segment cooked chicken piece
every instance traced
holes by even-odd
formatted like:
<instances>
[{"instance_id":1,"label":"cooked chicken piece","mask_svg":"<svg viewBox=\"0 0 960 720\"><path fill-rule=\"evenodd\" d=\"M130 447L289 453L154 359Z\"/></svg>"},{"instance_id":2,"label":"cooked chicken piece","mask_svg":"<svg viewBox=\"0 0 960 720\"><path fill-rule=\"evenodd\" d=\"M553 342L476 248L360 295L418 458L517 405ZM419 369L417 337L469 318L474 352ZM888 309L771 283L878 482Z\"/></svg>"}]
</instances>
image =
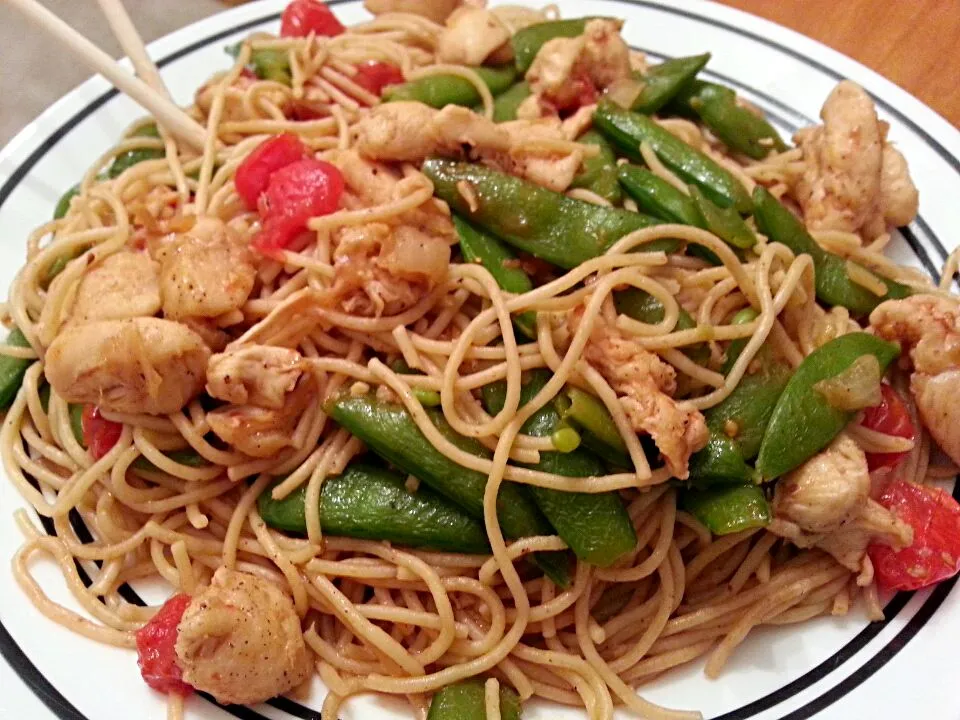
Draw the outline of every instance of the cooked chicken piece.
<instances>
[{"instance_id":1,"label":"cooked chicken piece","mask_svg":"<svg viewBox=\"0 0 960 720\"><path fill-rule=\"evenodd\" d=\"M239 405L251 404L266 408L279 409L283 407L286 394L294 389L304 369L304 360L298 352L288 348L258 345L240 347L211 357L207 370L206 391L213 397Z\"/></svg>"},{"instance_id":2,"label":"cooked chicken piece","mask_svg":"<svg viewBox=\"0 0 960 720\"><path fill-rule=\"evenodd\" d=\"M303 412L311 403L316 402L315 386L311 376L306 375L301 377L292 391L286 393L280 408L261 407L250 404L225 406L207 413L206 417L212 431L225 442L246 455L259 458L271 457L283 449L292 446L292 435Z\"/></svg>"},{"instance_id":3,"label":"cooked chicken piece","mask_svg":"<svg viewBox=\"0 0 960 720\"><path fill-rule=\"evenodd\" d=\"M703 416L698 410L687 407L670 396L676 389L676 374L673 368L630 338L622 335L616 330L598 322L584 352L584 359L602 374L616 392L634 430L651 435L672 475L680 480L688 477L688 463L690 455L703 447L709 439L709 432Z\"/></svg>"},{"instance_id":4,"label":"cooked chicken piece","mask_svg":"<svg viewBox=\"0 0 960 720\"><path fill-rule=\"evenodd\" d=\"M837 230L863 233L868 239L882 233L888 224L906 224L916 215L916 192L902 154L886 144L886 125L879 121L872 99L861 87L850 81L841 81L829 95L820 113L824 125L801 129L793 138L802 150L807 166L794 189L807 225L818 230Z\"/></svg>"},{"instance_id":5,"label":"cooked chicken piece","mask_svg":"<svg viewBox=\"0 0 960 720\"><path fill-rule=\"evenodd\" d=\"M509 42L512 34L504 23L490 10L478 7L459 7L446 20L446 29L441 33L437 48L437 58L439 62L472 66L479 66L489 59L494 64L499 64L513 60L512 48Z\"/></svg>"},{"instance_id":6,"label":"cooked chicken piece","mask_svg":"<svg viewBox=\"0 0 960 720\"><path fill-rule=\"evenodd\" d=\"M78 287L69 321L74 324L104 320L154 316L161 308L159 280L159 265L143 252L121 251L107 257L100 263L86 271Z\"/></svg>"},{"instance_id":7,"label":"cooked chicken piece","mask_svg":"<svg viewBox=\"0 0 960 720\"><path fill-rule=\"evenodd\" d=\"M374 15L381 15L389 13L410 13L420 15L438 23L443 23L463 1L461 0L364 0L364 8Z\"/></svg>"},{"instance_id":8,"label":"cooked chicken piece","mask_svg":"<svg viewBox=\"0 0 960 720\"><path fill-rule=\"evenodd\" d=\"M906 159L896 148L889 144L884 144L880 186L880 204L884 214L884 219L888 226L900 227L909 224L916 217L919 207L919 194L910 176Z\"/></svg>"},{"instance_id":9,"label":"cooked chicken piece","mask_svg":"<svg viewBox=\"0 0 960 720\"><path fill-rule=\"evenodd\" d=\"M932 295L915 295L906 299L887 301L878 306L869 317L871 325L878 335L887 339L901 342L909 354L914 369L910 381L911 390L924 425L946 454L955 462L960 463L960 405L955 401L960 391L960 304L956 299Z\"/></svg>"},{"instance_id":10,"label":"cooked chicken piece","mask_svg":"<svg viewBox=\"0 0 960 720\"><path fill-rule=\"evenodd\" d=\"M202 318L188 317L179 320L179 322L198 334L213 352L219 352L223 351L232 339L230 335L219 327L215 319L209 318Z\"/></svg>"},{"instance_id":11,"label":"cooked chicken piece","mask_svg":"<svg viewBox=\"0 0 960 720\"><path fill-rule=\"evenodd\" d=\"M595 19L587 22L583 35L573 38L554 38L543 45L526 74L526 78L534 95L561 110L584 104L584 98L592 98L618 80L631 74L630 49L620 36L621 22L607 19Z\"/></svg>"},{"instance_id":12,"label":"cooked chicken piece","mask_svg":"<svg viewBox=\"0 0 960 720\"><path fill-rule=\"evenodd\" d=\"M177 412L202 390L210 352L200 336L181 324L168 320L141 317L132 319L99 321L68 327L58 334L48 349L45 358L45 375L58 394L69 402L99 405L104 410L122 413L167 414Z\"/></svg>"},{"instance_id":13,"label":"cooked chicken piece","mask_svg":"<svg viewBox=\"0 0 960 720\"><path fill-rule=\"evenodd\" d=\"M256 704L288 692L305 681L313 671L311 656L304 642L299 618L288 595L269 581L257 576L221 567L215 573L209 586L192 598L179 624L175 651L184 681L199 690L212 694L221 704Z\"/></svg>"},{"instance_id":14,"label":"cooked chicken piece","mask_svg":"<svg viewBox=\"0 0 960 720\"><path fill-rule=\"evenodd\" d=\"M882 542L898 546L908 545L911 540L910 528L869 497L871 482L865 454L853 439L842 433L825 449L777 482L773 504L774 520L769 527L770 531L786 538L799 547L818 547L831 555L840 563L852 571L868 575L871 570L865 551L871 542Z\"/></svg>"},{"instance_id":15,"label":"cooked chicken piece","mask_svg":"<svg viewBox=\"0 0 960 720\"><path fill-rule=\"evenodd\" d=\"M870 477L864 452L854 440L845 434L840 434L828 448L817 454L777 482L773 508L776 515L792 521L805 532L816 533L828 533L834 531L859 512L869 496L870 488Z\"/></svg>"},{"instance_id":16,"label":"cooked chicken piece","mask_svg":"<svg viewBox=\"0 0 960 720\"><path fill-rule=\"evenodd\" d=\"M198 220L192 229L164 244L158 253L158 258L161 262L161 283L164 315L172 320L190 317L216 317L241 307L253 289L256 273L252 253L242 238L220 220L205 217Z\"/></svg>"},{"instance_id":17,"label":"cooked chicken piece","mask_svg":"<svg viewBox=\"0 0 960 720\"><path fill-rule=\"evenodd\" d=\"M537 141L567 140L562 124L556 117L533 121L519 120L498 125L463 107L450 106L438 111L420 103L398 102L377 106L356 125L357 149L365 156L376 160L419 162L435 154L479 160L502 171L525 178L556 191L563 191L569 186L581 165L584 154L576 148L561 152L536 146Z\"/></svg>"}]
</instances>

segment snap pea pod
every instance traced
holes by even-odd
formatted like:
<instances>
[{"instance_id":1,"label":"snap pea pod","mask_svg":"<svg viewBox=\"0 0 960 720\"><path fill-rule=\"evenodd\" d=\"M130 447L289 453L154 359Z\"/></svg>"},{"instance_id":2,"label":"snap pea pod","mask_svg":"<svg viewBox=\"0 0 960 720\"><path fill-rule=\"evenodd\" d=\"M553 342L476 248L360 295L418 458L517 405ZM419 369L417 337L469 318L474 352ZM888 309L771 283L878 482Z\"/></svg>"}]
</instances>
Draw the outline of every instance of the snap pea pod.
<instances>
[{"instance_id":1,"label":"snap pea pod","mask_svg":"<svg viewBox=\"0 0 960 720\"><path fill-rule=\"evenodd\" d=\"M490 550L483 524L425 485L412 492L406 486L406 476L363 462L352 462L340 476L325 479L320 494L320 522L322 531L327 535L386 541L412 547L471 554L486 554ZM306 533L305 485L281 500L273 500L272 488L268 488L258 497L258 510L264 521L271 527L292 532Z\"/></svg>"},{"instance_id":2,"label":"snap pea pod","mask_svg":"<svg viewBox=\"0 0 960 720\"><path fill-rule=\"evenodd\" d=\"M587 21L595 18L586 17L544 22L531 25L514 33L511 42L514 52L516 67L522 74L529 69L542 46L550 40L557 38L571 38L583 35Z\"/></svg>"},{"instance_id":3,"label":"snap pea pod","mask_svg":"<svg viewBox=\"0 0 960 720\"><path fill-rule=\"evenodd\" d=\"M647 324L656 324L662 322L665 315L665 311L661 302L651 294L638 288L628 288L624 290L614 292L614 302L617 312ZM685 354L697 363L702 364L706 362L709 356L709 349L704 343L697 343L684 349ZM675 331L697 328L697 323L687 311L680 306Z\"/></svg>"},{"instance_id":4,"label":"snap pea pod","mask_svg":"<svg viewBox=\"0 0 960 720\"><path fill-rule=\"evenodd\" d=\"M633 198L640 210L664 221L699 227L702 221L695 204L691 198L669 183L645 168L629 164L623 164L618 167L618 179L629 196Z\"/></svg>"},{"instance_id":5,"label":"snap pea pod","mask_svg":"<svg viewBox=\"0 0 960 720\"><path fill-rule=\"evenodd\" d=\"M460 249L466 262L479 263L491 273L499 286L508 292L520 294L530 291L534 285L524 270L510 264L516 262L516 256L501 240L472 225L457 215L453 215L453 222L459 238ZM518 330L529 339L535 339L537 334L537 317L535 312L526 312L514 316L513 321Z\"/></svg>"},{"instance_id":6,"label":"snap pea pod","mask_svg":"<svg viewBox=\"0 0 960 720\"><path fill-rule=\"evenodd\" d=\"M481 102L481 97L472 82L457 75L433 75L401 84L388 86L384 91L382 97L385 102L402 101L416 101L438 109L451 104L472 107ZM478 67L469 68L478 74L494 96L506 91L513 83L516 77L516 71L511 65L496 68Z\"/></svg>"},{"instance_id":7,"label":"snap pea pod","mask_svg":"<svg viewBox=\"0 0 960 720\"><path fill-rule=\"evenodd\" d=\"M486 474L463 467L446 457L429 442L404 406L379 400L371 395L357 397L344 395L326 402L325 411L338 423L363 442L373 451L403 471L412 475L462 508L475 519L483 520L483 498L487 480ZM553 529L523 488L511 482L504 482L499 491L497 501L498 518L505 535L511 539L536 535L553 534ZM481 457L489 457L490 453L478 441L458 435L449 425L440 411L427 411L432 421L448 440L465 452ZM564 564L552 554L537 554L538 563L558 584L567 585Z\"/></svg>"},{"instance_id":8,"label":"snap pea pod","mask_svg":"<svg viewBox=\"0 0 960 720\"><path fill-rule=\"evenodd\" d=\"M450 205L453 210L474 224L490 232L510 245L563 268L572 268L600 255L617 240L628 233L658 223L654 218L620 209L595 205L577 200L480 165L440 159L430 159L423 164L422 171L434 184L435 194ZM678 242L669 238L644 245L643 250L673 252L680 246ZM473 210L458 188L462 181L470 185L476 204Z\"/></svg>"},{"instance_id":9,"label":"snap pea pod","mask_svg":"<svg viewBox=\"0 0 960 720\"><path fill-rule=\"evenodd\" d=\"M741 214L750 213L752 206L751 198L744 186L728 171L713 160L670 133L647 116L624 110L608 99L602 99L594 115L594 125L625 155L636 162L642 160L639 150L641 142L648 142L661 161L684 181L697 185L714 202L722 207L734 206Z\"/></svg>"},{"instance_id":10,"label":"snap pea pod","mask_svg":"<svg viewBox=\"0 0 960 720\"><path fill-rule=\"evenodd\" d=\"M832 407L822 395L813 388L816 383L834 377L847 370L858 358L869 354L875 356L880 365L881 375L900 352L899 346L862 331L841 336L823 345L804 359L787 384L774 409L760 447L756 467L763 480L771 480L797 467L830 443L855 415L854 411Z\"/></svg>"},{"instance_id":11,"label":"snap pea pod","mask_svg":"<svg viewBox=\"0 0 960 720\"><path fill-rule=\"evenodd\" d=\"M27 369L37 360L17 358L5 355L0 355L0 409L6 410L11 406L22 384ZM18 328L14 327L6 337L6 344L13 347L26 348L32 347Z\"/></svg>"},{"instance_id":12,"label":"snap pea pod","mask_svg":"<svg viewBox=\"0 0 960 720\"><path fill-rule=\"evenodd\" d=\"M84 438L82 419L83 411L83 405L77 404L68 404L70 426L74 437L77 442L81 447L86 448L86 444Z\"/></svg>"},{"instance_id":13,"label":"snap pea pod","mask_svg":"<svg viewBox=\"0 0 960 720\"><path fill-rule=\"evenodd\" d=\"M624 554L633 550L636 544L636 535L629 516L616 492L596 493L566 492L532 485L530 490L539 507L560 536L581 560L602 567L608 567ZM585 450L579 449L569 453L540 451L540 463L532 467L537 470L569 477L590 477L604 475L604 467L598 458ZM522 432L535 437L548 437L562 425L563 421L552 400L531 416L522 428ZM506 383L499 382L483 387L483 398L487 411L494 414L502 410L506 395ZM549 381L551 373L545 370L537 370L530 373L521 393L521 406L529 402Z\"/></svg>"},{"instance_id":14,"label":"snap pea pod","mask_svg":"<svg viewBox=\"0 0 960 720\"><path fill-rule=\"evenodd\" d=\"M580 430L583 445L603 459L618 467L627 468L631 466L630 456L611 415L602 402L589 393L574 387L568 387L563 396L566 400L562 403L561 417L564 421L571 422Z\"/></svg>"},{"instance_id":15,"label":"snap pea pod","mask_svg":"<svg viewBox=\"0 0 960 720\"><path fill-rule=\"evenodd\" d=\"M738 104L736 93L731 89L712 83L698 80L690 83L675 98L672 108L686 115L694 114L725 144L734 151L740 152L754 159L763 159L773 150L780 151L786 150L787 146L773 126L763 117Z\"/></svg>"},{"instance_id":16,"label":"snap pea pod","mask_svg":"<svg viewBox=\"0 0 960 720\"><path fill-rule=\"evenodd\" d=\"M66 215L69 210L72 199L80 194L80 187L78 183L70 188L61 196L56 205L54 210L53 219L58 220L66 216Z\"/></svg>"},{"instance_id":17,"label":"snap pea pod","mask_svg":"<svg viewBox=\"0 0 960 720\"><path fill-rule=\"evenodd\" d=\"M758 486L750 484L721 487L702 490L696 489L687 490L682 494L681 507L692 514L715 535L725 535L765 526L769 524L771 517L770 507L762 489Z\"/></svg>"},{"instance_id":18,"label":"snap pea pod","mask_svg":"<svg viewBox=\"0 0 960 720\"><path fill-rule=\"evenodd\" d=\"M856 316L866 316L884 300L908 297L913 291L908 287L891 279L879 278L887 287L886 295L879 296L850 279L846 260L821 248L806 229L803 223L765 189L759 185L754 190L755 217L758 228L772 242L782 243L796 254L809 254L813 260L815 271L815 285L817 298L828 305L839 305L848 309Z\"/></svg>"},{"instance_id":19,"label":"snap pea pod","mask_svg":"<svg viewBox=\"0 0 960 720\"><path fill-rule=\"evenodd\" d=\"M516 120L519 106L532 94L529 84L525 81L521 81L516 83L495 97L494 105L493 120L498 123Z\"/></svg>"},{"instance_id":20,"label":"snap pea pod","mask_svg":"<svg viewBox=\"0 0 960 720\"><path fill-rule=\"evenodd\" d=\"M792 367L779 361L769 359L758 372L745 376L727 398L704 413L710 435L707 445L690 458L690 479L695 486L706 486L751 481L756 473L746 463L756 457L774 409L792 374Z\"/></svg>"},{"instance_id":21,"label":"snap pea pod","mask_svg":"<svg viewBox=\"0 0 960 720\"><path fill-rule=\"evenodd\" d=\"M581 188L589 190L615 205L622 200L622 192L618 181L617 164L617 158L610 143L598 132L591 130L578 137L578 142L595 146L600 149L599 154L585 159L581 170L571 184L571 188Z\"/></svg>"},{"instance_id":22,"label":"snap pea pod","mask_svg":"<svg viewBox=\"0 0 960 720\"><path fill-rule=\"evenodd\" d=\"M691 185L689 189L691 198L701 219L701 226L707 229L729 245L737 249L745 250L753 247L757 241L757 237L737 211L733 207L722 208L710 201L697 186Z\"/></svg>"},{"instance_id":23,"label":"snap pea pod","mask_svg":"<svg viewBox=\"0 0 960 720\"><path fill-rule=\"evenodd\" d=\"M426 720L486 720L485 688L482 680L470 679L440 689L433 697ZM500 720L521 720L521 700L514 690L501 684L499 691L500 695Z\"/></svg>"},{"instance_id":24,"label":"snap pea pod","mask_svg":"<svg viewBox=\"0 0 960 720\"><path fill-rule=\"evenodd\" d=\"M161 148L139 148L123 152L115 158L107 170L107 176L112 179L117 177L128 169L144 161L164 158L165 150ZM137 129L131 137L145 137L160 138L160 133L157 124L151 123Z\"/></svg>"},{"instance_id":25,"label":"snap pea pod","mask_svg":"<svg viewBox=\"0 0 960 720\"><path fill-rule=\"evenodd\" d=\"M739 358L749 341L749 338L739 338L731 341L725 353L725 359L720 372L725 375L729 374L736 362ZM746 324L754 320L758 317L758 313L753 307L747 307L737 312L731 320L731 324Z\"/></svg>"},{"instance_id":26,"label":"snap pea pod","mask_svg":"<svg viewBox=\"0 0 960 720\"><path fill-rule=\"evenodd\" d=\"M413 388L412 393L424 407L438 407L441 403L441 398L437 391L420 388ZM402 374L407 374L422 375L423 373L410 367L401 357L390 363L390 367L395 373Z\"/></svg>"},{"instance_id":27,"label":"snap pea pod","mask_svg":"<svg viewBox=\"0 0 960 720\"><path fill-rule=\"evenodd\" d=\"M701 55L669 59L648 69L647 73L641 76L645 86L631 107L633 111L650 115L655 113L685 88L707 63L711 57L709 52Z\"/></svg>"},{"instance_id":28,"label":"snap pea pod","mask_svg":"<svg viewBox=\"0 0 960 720\"><path fill-rule=\"evenodd\" d=\"M273 48L254 49L251 53L248 68L254 72L258 78L277 82L289 86L293 84L288 51L283 49ZM235 59L239 56L243 43L239 42L225 48L226 53Z\"/></svg>"}]
</instances>

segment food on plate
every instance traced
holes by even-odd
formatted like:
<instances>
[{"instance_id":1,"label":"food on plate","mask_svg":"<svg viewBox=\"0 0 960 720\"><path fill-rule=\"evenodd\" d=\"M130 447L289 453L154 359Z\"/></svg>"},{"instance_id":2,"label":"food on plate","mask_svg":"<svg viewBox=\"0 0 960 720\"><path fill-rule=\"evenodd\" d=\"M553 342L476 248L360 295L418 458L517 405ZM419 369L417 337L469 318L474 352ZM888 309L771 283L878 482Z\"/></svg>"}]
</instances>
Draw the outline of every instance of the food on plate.
<instances>
[{"instance_id":1,"label":"food on plate","mask_svg":"<svg viewBox=\"0 0 960 720\"><path fill-rule=\"evenodd\" d=\"M417 718L516 718L531 699L579 707L593 719L611 718L615 703L647 718L699 718L648 703L636 689L670 668L702 658L713 678L753 627L856 612L882 619L881 591L918 589L954 576L960 568L960 505L938 483L956 473L960 450L954 393L960 377L960 301L946 288L884 256L897 227L915 218L919 198L906 160L864 89L844 80L828 95L820 123L786 139L736 91L702 78L709 52L654 64L627 44L617 17L558 18L553 11L456 1L366 0L374 19L347 28L318 0L294 0L282 14L279 37L258 32L229 50L235 62L199 86L189 113L217 137L201 153L179 144L151 119L140 120L56 205L53 219L35 232L1 315L10 332L0 358L0 402L7 412L1 446L7 475L53 533L16 511L26 539L13 564L16 580L41 612L91 639L136 650L143 679L181 716L198 690L223 703L254 704L288 693L309 698L332 720L351 696L367 693L404 696ZM55 557L84 615L58 603L31 574L34 555ZM131 604L128 583L167 588L158 608Z\"/></svg>"}]
</instances>

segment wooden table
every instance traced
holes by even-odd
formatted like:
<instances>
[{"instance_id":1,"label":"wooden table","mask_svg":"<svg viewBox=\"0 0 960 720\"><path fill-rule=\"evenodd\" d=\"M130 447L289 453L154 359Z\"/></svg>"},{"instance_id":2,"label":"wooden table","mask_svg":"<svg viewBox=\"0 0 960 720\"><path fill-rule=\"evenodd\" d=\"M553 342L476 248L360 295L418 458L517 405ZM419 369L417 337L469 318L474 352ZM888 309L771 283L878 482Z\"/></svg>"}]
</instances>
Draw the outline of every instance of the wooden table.
<instances>
[{"instance_id":1,"label":"wooden table","mask_svg":"<svg viewBox=\"0 0 960 720\"><path fill-rule=\"evenodd\" d=\"M872 68L919 98L946 118L955 126L960 127L960 0L719 0L724 4L739 8L789 27L822 42Z\"/></svg>"}]
</instances>

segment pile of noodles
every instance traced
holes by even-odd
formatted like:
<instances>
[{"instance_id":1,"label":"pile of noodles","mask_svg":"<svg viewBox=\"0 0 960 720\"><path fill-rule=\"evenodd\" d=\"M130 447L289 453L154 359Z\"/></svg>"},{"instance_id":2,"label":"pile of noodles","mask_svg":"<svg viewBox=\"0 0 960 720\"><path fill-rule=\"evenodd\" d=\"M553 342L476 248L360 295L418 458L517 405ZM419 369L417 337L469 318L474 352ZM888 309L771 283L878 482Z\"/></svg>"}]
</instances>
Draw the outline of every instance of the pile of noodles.
<instances>
[{"instance_id":1,"label":"pile of noodles","mask_svg":"<svg viewBox=\"0 0 960 720\"><path fill-rule=\"evenodd\" d=\"M590 718L609 718L616 703L654 720L700 717L659 707L636 695L635 688L670 668L705 656L707 675L716 676L736 646L758 625L798 623L823 614L843 614L861 597L871 618L882 616L875 586L817 550L798 551L767 531L753 530L718 538L678 506L665 469L651 470L612 387L581 358L592 329L599 320L628 334L675 367L698 409L710 408L730 394L765 342L795 366L823 341L859 327L841 307L826 312L815 303L810 260L763 240L743 263L714 235L691 227L666 225L631 233L603 255L519 297L502 292L486 269L474 264L452 264L447 281L400 315L369 318L308 305L315 292L332 284L331 229L390 218L427 203L433 191L429 181L410 166L400 195L386 205L311 220L315 243L259 265L258 291L225 326L240 342L292 346L308 359L319 392L293 432L293 446L271 459L254 459L209 443L204 407L197 400L173 416L104 415L125 425L117 445L95 462L71 433L67 403L53 392L44 411L42 362L33 363L3 426L0 448L8 475L39 515L52 520L56 535L42 533L21 509L16 516L26 540L13 562L16 580L42 614L96 641L131 648L135 632L155 610L127 602L120 590L125 583L160 576L178 591L193 593L221 565L266 577L289 589L327 694L322 717L333 720L343 699L365 691L405 696L422 718L433 691L465 677L486 674L490 699L501 681L521 694L585 708ZM136 228L189 229L195 215L217 216L248 238L256 232L256 215L244 209L231 181L238 164L265 136L289 130L315 151L350 148L352 123L377 99L351 80L356 62L379 59L401 67L406 77L453 71L473 81L491 112L490 94L472 70L430 64L440 27L415 15L387 15L334 38L251 38L231 70L209 81L193 114L208 128L208 144L198 155L173 140L130 136L92 165L67 216L39 227L29 238L27 262L12 286L4 317L20 327L34 349L1 348L3 355L36 358L58 333L86 267L135 241ZM484 505L492 557L431 552L321 535L318 507L322 483L364 450L359 442L324 416L321 400L339 392L376 386L402 402L429 440L448 458L488 475ZM567 590L542 577L521 577L514 564L523 554L566 548L558 537L535 537L505 544L495 513L495 497L503 480L581 492L620 491L637 531L637 550L613 568L599 569L580 562ZM535 462L550 440L523 436L520 426L569 382L589 390L605 402L628 446L636 471L595 478L562 477L506 464ZM665 120L664 126L730 168L750 190L759 181L782 197L804 164L797 149L757 162L726 156L709 133L685 120ZM306 485L307 537L291 538L267 527L257 513L255 498L278 476L287 477L273 492L278 499ZM877 272L930 290L929 281L881 256L887 235L864 247L857 235L823 232L817 240ZM858 436L866 450L911 451L896 473L919 483L946 471L931 464L927 434L915 441ZM438 391L449 424L495 450L491 460L458 450L434 428L412 391L416 388ZM616 316L610 291L627 286L642 288L663 302L665 318L655 326ZM292 87L259 79L237 85L252 49L285 49L292 69ZM38 554L56 560L84 616L53 602L30 574L30 560ZM662 237L710 248L724 263L713 268L694 258L630 251ZM117 154L145 147L165 147L167 158L139 163L114 180L97 177ZM507 406L495 418L485 414L471 392L499 378L508 381ZM548 367L552 378L532 402L518 410L521 372ZM538 311L538 340L519 345L509 315ZM308 95L327 115L310 121L288 121L282 108ZM731 373L721 375L722 341L750 339ZM186 467L163 453L189 446L210 463L203 467ZM707 368L691 362L680 350L705 341L712 350ZM84 251L46 288L43 279L54 260ZM680 304L695 309L696 330L675 330ZM731 315L750 304L761 313L751 324L730 325ZM388 366L397 356L424 374L397 375ZM681 184L643 147L650 168L672 183ZM70 519L80 518L95 540L83 543ZM564 319L576 308L583 316L574 329ZM182 701L171 696L171 716L179 716ZM131 467L144 456L155 469Z\"/></svg>"}]
</instances>

